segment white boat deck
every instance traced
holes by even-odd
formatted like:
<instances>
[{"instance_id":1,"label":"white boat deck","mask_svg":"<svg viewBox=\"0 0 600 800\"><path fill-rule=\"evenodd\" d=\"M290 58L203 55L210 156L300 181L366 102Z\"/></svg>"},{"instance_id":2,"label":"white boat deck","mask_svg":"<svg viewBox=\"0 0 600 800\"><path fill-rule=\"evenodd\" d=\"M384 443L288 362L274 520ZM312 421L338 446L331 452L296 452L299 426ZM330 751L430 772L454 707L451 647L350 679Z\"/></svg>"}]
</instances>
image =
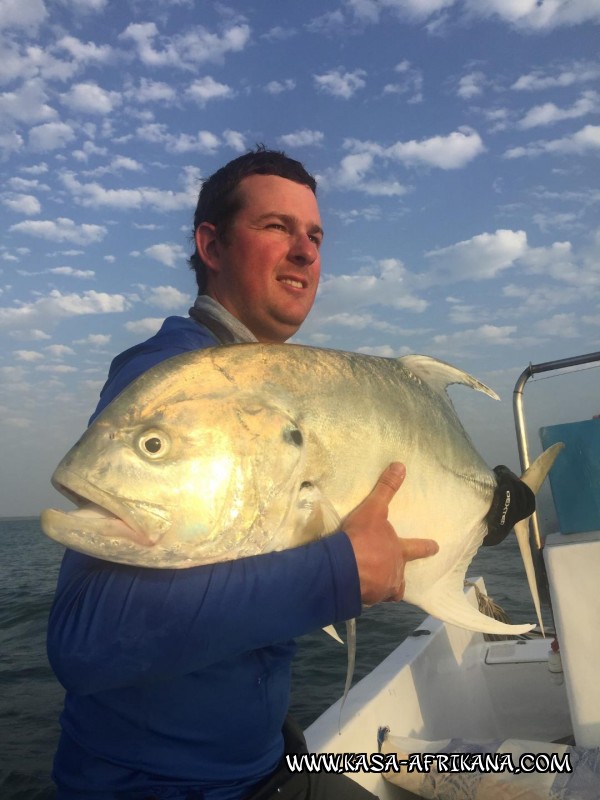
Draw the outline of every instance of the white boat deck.
<instances>
[{"instance_id":1,"label":"white boat deck","mask_svg":"<svg viewBox=\"0 0 600 800\"><path fill-rule=\"evenodd\" d=\"M332 706L305 731L310 752L354 753L374 753L378 751L377 738L379 728L388 727L392 735L427 740L458 738L479 743L510 738L551 741L569 736L572 732L565 687L556 683L547 665L550 640L539 639L486 642L481 634L469 632L428 617L415 632L351 690L347 698L339 727L341 700ZM412 797L409 793L391 785L378 774L359 773L351 776L383 800ZM476 605L475 590L471 588L466 591L471 602ZM477 586L484 591L483 581L478 578Z\"/></svg>"}]
</instances>

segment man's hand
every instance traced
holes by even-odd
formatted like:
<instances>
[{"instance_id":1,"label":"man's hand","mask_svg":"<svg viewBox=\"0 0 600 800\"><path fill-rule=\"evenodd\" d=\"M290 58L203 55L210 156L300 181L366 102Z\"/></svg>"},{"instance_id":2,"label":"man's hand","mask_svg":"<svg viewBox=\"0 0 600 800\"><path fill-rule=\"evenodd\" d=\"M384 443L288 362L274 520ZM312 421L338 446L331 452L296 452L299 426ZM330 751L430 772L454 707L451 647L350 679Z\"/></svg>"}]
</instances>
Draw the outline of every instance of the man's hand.
<instances>
[{"instance_id":1,"label":"man's hand","mask_svg":"<svg viewBox=\"0 0 600 800\"><path fill-rule=\"evenodd\" d=\"M404 465L394 462L383 472L372 491L362 503L346 517L342 525L353 546L359 573L362 601L368 605L384 601L400 601L403 597L405 588L404 571L407 562L435 554L439 549L435 540L399 538L388 520L388 507L404 480L406 472Z\"/></svg>"}]
</instances>

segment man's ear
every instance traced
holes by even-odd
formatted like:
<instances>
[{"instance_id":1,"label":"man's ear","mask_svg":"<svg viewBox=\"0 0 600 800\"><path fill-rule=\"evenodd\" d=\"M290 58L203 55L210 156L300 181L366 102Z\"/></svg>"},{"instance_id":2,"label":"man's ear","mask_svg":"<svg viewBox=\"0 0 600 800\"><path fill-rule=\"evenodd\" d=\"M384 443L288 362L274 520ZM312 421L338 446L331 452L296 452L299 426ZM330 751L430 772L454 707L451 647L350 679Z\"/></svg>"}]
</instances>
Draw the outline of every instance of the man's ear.
<instances>
[{"instance_id":1,"label":"man's ear","mask_svg":"<svg viewBox=\"0 0 600 800\"><path fill-rule=\"evenodd\" d=\"M203 222L196 228L194 236L198 254L205 265L212 272L218 272L220 268L220 255L221 243L214 224L207 222Z\"/></svg>"}]
</instances>

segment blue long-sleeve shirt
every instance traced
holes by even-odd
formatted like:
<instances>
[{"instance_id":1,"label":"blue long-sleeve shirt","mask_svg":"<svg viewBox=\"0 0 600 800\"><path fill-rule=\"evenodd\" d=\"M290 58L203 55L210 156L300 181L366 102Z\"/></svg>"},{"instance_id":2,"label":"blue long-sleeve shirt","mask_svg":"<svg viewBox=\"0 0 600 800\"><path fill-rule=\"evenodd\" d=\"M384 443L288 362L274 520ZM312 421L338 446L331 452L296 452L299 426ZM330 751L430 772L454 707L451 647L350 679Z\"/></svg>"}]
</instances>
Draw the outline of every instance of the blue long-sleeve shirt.
<instances>
[{"instance_id":1,"label":"blue long-sleeve shirt","mask_svg":"<svg viewBox=\"0 0 600 800\"><path fill-rule=\"evenodd\" d=\"M343 532L295 549L223 563L180 570L136 568L103 561L66 550L48 629L48 653L54 671L67 690L61 722L62 732L54 766L59 800L158 798L181 798L194 789L205 800L238 800L275 769L283 753L282 725L289 703L291 661L295 651L293 638L322 626L358 615L361 607L358 573L351 545ZM114 359L96 414L139 374L171 355L217 344L209 332L191 319L168 318L157 335Z\"/></svg>"}]
</instances>

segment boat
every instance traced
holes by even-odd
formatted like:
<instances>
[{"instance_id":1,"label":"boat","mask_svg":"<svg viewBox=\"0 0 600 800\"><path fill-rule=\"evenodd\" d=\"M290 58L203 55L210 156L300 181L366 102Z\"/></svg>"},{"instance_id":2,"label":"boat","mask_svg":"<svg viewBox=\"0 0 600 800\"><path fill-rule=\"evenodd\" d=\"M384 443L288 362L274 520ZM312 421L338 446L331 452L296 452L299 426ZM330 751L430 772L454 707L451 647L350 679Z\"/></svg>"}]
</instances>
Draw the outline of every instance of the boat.
<instances>
[{"instance_id":1,"label":"boat","mask_svg":"<svg viewBox=\"0 0 600 800\"><path fill-rule=\"evenodd\" d=\"M304 731L313 767L344 772L382 800L433 798L440 800L545 800L599 800L600 792L600 602L600 418L580 422L549 426L541 430L542 447L564 440L566 445L549 477L560 530L541 539L537 517L531 517L530 528L539 586L546 587L555 629L547 638L537 634L498 640L428 617L386 658L351 689L342 707L341 697ZM600 352L528 366L515 384L513 404L519 454L523 471L530 465L523 401L523 388L533 375L600 362ZM468 579L465 589L469 602L479 609L487 593L483 579Z\"/></svg>"}]
</instances>

